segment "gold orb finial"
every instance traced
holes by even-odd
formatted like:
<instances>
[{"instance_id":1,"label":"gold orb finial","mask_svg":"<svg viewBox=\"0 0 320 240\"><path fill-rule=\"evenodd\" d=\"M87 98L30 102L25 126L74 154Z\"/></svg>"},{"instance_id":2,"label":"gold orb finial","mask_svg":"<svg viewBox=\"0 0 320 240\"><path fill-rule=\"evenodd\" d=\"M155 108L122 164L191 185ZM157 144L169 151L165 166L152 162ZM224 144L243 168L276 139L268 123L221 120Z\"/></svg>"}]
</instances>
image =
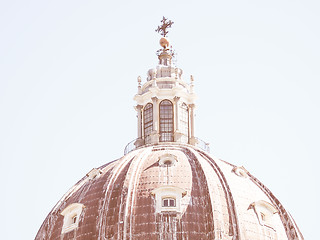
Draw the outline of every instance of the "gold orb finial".
<instances>
[{"instance_id":1,"label":"gold orb finial","mask_svg":"<svg viewBox=\"0 0 320 240\"><path fill-rule=\"evenodd\" d=\"M159 42L162 47L164 48L168 48L170 45L170 43L168 39L164 37L162 37Z\"/></svg>"}]
</instances>

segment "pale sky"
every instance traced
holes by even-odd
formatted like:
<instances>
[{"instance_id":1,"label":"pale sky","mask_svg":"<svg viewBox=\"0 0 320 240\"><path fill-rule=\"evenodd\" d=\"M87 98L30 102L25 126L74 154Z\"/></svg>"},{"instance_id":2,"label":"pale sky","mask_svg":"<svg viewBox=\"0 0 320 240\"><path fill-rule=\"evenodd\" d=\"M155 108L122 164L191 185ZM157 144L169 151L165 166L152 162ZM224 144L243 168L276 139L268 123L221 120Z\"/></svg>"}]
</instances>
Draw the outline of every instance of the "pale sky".
<instances>
[{"instance_id":1,"label":"pale sky","mask_svg":"<svg viewBox=\"0 0 320 240\"><path fill-rule=\"evenodd\" d=\"M2 239L33 239L45 218L64 193L90 170L122 156L125 145L136 137L136 117L133 98L137 89L137 78L140 74L145 82L147 70L157 65L156 50L160 48L158 43L160 38L155 31L163 15L175 22L168 36L177 54L177 65L184 70L184 81L189 82L190 74L194 75L197 97L196 120L196 136L210 143L213 155L237 165L243 166L267 186L277 197L294 218L306 239L317 239L320 194L319 187L320 85L320 0L279 0L259 1L255 0L205 1L147 1L69 0L43 1L1 0L0 5L0 115L0 176L2 191L0 199L2 210L0 221Z\"/></svg>"}]
</instances>

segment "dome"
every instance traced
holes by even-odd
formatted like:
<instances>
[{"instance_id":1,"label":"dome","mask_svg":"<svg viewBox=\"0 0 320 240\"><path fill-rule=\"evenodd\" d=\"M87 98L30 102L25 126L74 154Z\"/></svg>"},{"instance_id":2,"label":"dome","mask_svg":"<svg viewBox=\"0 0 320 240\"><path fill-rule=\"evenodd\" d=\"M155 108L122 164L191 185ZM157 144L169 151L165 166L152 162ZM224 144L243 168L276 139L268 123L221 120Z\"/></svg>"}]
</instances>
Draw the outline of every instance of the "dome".
<instances>
[{"instance_id":1,"label":"dome","mask_svg":"<svg viewBox=\"0 0 320 240\"><path fill-rule=\"evenodd\" d=\"M297 227L289 214L270 191L244 168L236 166L216 158L196 146L168 143L139 148L130 152L121 158L91 171L69 190L51 211L38 232L36 239L303 239ZM76 228L64 232L66 221L63 212L75 204L80 204L80 211L77 216L78 220Z\"/></svg>"}]
</instances>

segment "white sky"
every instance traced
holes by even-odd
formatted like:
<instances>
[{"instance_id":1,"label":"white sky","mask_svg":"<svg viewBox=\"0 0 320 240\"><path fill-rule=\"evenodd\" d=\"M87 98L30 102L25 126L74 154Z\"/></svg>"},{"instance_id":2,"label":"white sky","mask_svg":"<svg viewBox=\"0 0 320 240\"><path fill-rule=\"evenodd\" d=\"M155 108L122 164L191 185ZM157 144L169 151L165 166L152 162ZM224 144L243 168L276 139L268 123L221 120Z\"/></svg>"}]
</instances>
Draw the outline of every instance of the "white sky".
<instances>
[{"instance_id":1,"label":"white sky","mask_svg":"<svg viewBox=\"0 0 320 240\"><path fill-rule=\"evenodd\" d=\"M33 239L49 211L68 189L90 170L122 156L125 145L136 137L136 121L133 98L137 88L136 78L139 74L145 79L147 70L157 64L155 52L158 48L159 35L154 31L164 15L175 22L169 36L178 55L178 66L184 70L184 78L188 83L190 74L195 76L195 90L198 95L196 117L196 136L210 142L213 154L231 163L244 166L267 186L279 199L293 216L306 239L316 239L319 214L319 173L320 99L319 95L320 63L320 4L319 0L219 1L97 1L72 0L68 1L1 0L0 7L0 178L2 191L0 201L2 208L0 222L2 239Z\"/></svg>"}]
</instances>

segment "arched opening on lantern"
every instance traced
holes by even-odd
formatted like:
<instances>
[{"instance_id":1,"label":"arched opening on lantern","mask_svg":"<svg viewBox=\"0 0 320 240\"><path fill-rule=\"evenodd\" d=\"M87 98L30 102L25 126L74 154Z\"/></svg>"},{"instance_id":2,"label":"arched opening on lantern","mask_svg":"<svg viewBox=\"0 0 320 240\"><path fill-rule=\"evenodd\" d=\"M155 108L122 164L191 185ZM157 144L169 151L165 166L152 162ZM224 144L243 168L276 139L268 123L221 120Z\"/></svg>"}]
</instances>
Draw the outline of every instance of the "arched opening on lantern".
<instances>
[{"instance_id":1,"label":"arched opening on lantern","mask_svg":"<svg viewBox=\"0 0 320 240\"><path fill-rule=\"evenodd\" d=\"M160 119L160 142L173 142L173 138L174 136L173 131L174 133L173 124L173 105L171 101L167 100L163 100L162 102L161 100L159 107Z\"/></svg>"},{"instance_id":2,"label":"arched opening on lantern","mask_svg":"<svg viewBox=\"0 0 320 240\"><path fill-rule=\"evenodd\" d=\"M153 128L153 107L152 103L148 103L144 108L144 135L145 143L150 143L150 136L152 132Z\"/></svg>"},{"instance_id":3,"label":"arched opening on lantern","mask_svg":"<svg viewBox=\"0 0 320 240\"><path fill-rule=\"evenodd\" d=\"M182 103L179 107L179 113L180 125L179 127L182 134L181 138L181 142L186 143L188 143L189 137L189 111L188 107L186 103Z\"/></svg>"}]
</instances>

